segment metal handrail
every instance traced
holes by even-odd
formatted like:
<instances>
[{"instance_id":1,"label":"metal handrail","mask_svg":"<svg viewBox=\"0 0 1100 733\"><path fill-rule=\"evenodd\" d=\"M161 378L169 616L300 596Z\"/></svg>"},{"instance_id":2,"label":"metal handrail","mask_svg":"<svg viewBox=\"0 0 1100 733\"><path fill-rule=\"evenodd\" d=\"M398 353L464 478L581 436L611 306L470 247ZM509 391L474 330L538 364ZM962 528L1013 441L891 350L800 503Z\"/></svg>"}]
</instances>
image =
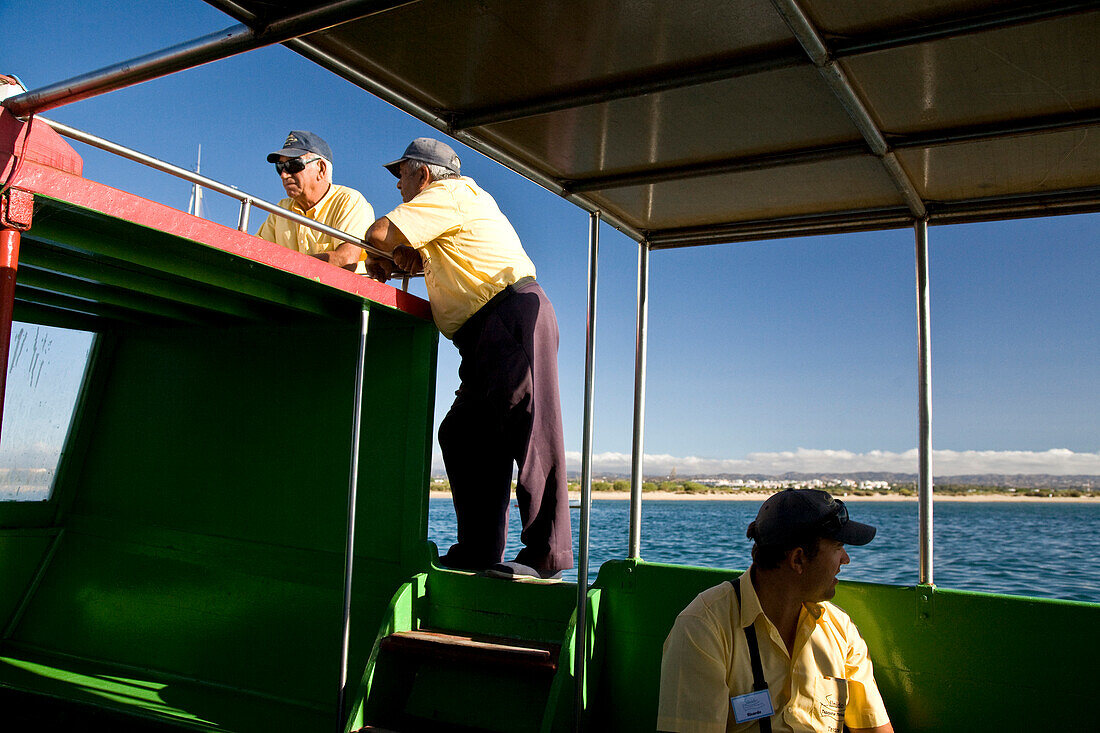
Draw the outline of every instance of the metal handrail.
<instances>
[{"instance_id":1,"label":"metal handrail","mask_svg":"<svg viewBox=\"0 0 1100 733\"><path fill-rule=\"evenodd\" d=\"M338 229L310 219L285 208L212 179L113 142L47 118L34 117L64 136L120 156L190 182L240 201L241 207L237 229L247 233L249 213L252 206L328 235L339 241L347 242L362 248L372 255L393 260L393 255L370 245L364 240ZM398 271L397 276L405 279L405 286L410 275Z\"/></svg>"}]
</instances>

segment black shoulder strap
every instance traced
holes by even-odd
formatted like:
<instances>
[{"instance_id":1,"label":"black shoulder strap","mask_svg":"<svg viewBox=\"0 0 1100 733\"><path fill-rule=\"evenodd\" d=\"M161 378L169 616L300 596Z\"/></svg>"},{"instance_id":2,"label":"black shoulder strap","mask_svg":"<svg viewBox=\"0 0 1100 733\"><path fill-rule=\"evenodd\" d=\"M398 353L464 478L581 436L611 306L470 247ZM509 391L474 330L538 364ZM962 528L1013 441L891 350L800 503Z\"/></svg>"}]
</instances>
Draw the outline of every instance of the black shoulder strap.
<instances>
[{"instance_id":1,"label":"black shoulder strap","mask_svg":"<svg viewBox=\"0 0 1100 733\"><path fill-rule=\"evenodd\" d=\"M753 676L753 692L767 690L768 686L763 672L757 637L753 624L743 628L745 634L749 652ZM760 718L759 725L761 733L771 733L770 717ZM738 602L739 614L742 600L739 581L729 581L733 586Z\"/></svg>"}]
</instances>

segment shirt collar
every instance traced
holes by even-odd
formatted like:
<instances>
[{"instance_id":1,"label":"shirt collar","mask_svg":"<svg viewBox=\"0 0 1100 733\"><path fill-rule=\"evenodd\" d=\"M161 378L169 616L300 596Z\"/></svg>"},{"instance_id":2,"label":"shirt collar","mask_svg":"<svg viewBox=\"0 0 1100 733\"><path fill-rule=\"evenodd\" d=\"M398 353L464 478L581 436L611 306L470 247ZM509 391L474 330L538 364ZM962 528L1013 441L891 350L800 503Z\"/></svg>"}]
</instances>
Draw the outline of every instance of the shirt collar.
<instances>
[{"instance_id":1,"label":"shirt collar","mask_svg":"<svg viewBox=\"0 0 1100 733\"><path fill-rule=\"evenodd\" d=\"M745 628L753 624L758 616L763 615L763 610L756 592L751 580L751 570L746 570L737 581L740 585L741 595L739 626Z\"/></svg>"},{"instance_id":2,"label":"shirt collar","mask_svg":"<svg viewBox=\"0 0 1100 733\"><path fill-rule=\"evenodd\" d=\"M758 616L764 615L759 599L751 580L751 570L746 570L737 580L740 585L741 595L739 626L743 628L750 626L755 622ZM824 611L823 605L816 602L804 602L803 606L809 615L816 621L820 619Z\"/></svg>"}]
</instances>

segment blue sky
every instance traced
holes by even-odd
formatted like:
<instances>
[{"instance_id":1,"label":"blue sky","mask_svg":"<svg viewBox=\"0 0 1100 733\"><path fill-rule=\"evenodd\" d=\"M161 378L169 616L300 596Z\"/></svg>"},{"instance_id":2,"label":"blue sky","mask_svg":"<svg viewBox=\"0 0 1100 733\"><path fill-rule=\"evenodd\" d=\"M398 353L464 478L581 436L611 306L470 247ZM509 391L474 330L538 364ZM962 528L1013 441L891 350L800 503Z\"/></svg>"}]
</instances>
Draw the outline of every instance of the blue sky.
<instances>
[{"instance_id":1,"label":"blue sky","mask_svg":"<svg viewBox=\"0 0 1100 733\"><path fill-rule=\"evenodd\" d=\"M649 382L646 430L646 473L749 472L876 470L916 472L916 322L912 231L905 230L653 252L651 259ZM930 229L933 356L933 438L936 474L1041 472L1100 474L1100 304L1095 294L1100 267L1100 214ZM279 46L229 59L44 113L54 119L188 168L201 144L204 174L273 201L283 194L266 156L293 129L311 129L327 139L334 151L336 181L361 190L380 216L399 203L394 179L379 166L397 157L411 138L439 133ZM0 0L5 24L0 73L16 74L32 89L222 29L234 21L198 0L93 5L52 0ZM566 443L574 463L581 446L588 214L457 143L465 172L494 195L523 241L557 310L562 336L560 358ZM631 445L637 244L607 226L601 231L594 452L597 470L627 470ZM184 182L74 143L85 162L85 176L184 209L191 191ZM442 418L457 382L457 353L442 341L436 419ZM205 201L207 218L235 226L237 203L209 192Z\"/></svg>"}]
</instances>

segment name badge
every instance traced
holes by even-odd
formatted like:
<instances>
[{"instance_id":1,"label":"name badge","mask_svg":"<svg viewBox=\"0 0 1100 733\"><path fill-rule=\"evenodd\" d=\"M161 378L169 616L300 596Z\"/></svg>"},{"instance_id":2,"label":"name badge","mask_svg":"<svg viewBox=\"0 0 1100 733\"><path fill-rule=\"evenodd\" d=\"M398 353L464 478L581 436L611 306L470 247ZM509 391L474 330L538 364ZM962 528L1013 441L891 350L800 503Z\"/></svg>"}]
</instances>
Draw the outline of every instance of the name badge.
<instances>
[{"instance_id":1,"label":"name badge","mask_svg":"<svg viewBox=\"0 0 1100 733\"><path fill-rule=\"evenodd\" d=\"M731 704L736 723L743 723L771 716L774 712L768 689L732 697Z\"/></svg>"}]
</instances>

